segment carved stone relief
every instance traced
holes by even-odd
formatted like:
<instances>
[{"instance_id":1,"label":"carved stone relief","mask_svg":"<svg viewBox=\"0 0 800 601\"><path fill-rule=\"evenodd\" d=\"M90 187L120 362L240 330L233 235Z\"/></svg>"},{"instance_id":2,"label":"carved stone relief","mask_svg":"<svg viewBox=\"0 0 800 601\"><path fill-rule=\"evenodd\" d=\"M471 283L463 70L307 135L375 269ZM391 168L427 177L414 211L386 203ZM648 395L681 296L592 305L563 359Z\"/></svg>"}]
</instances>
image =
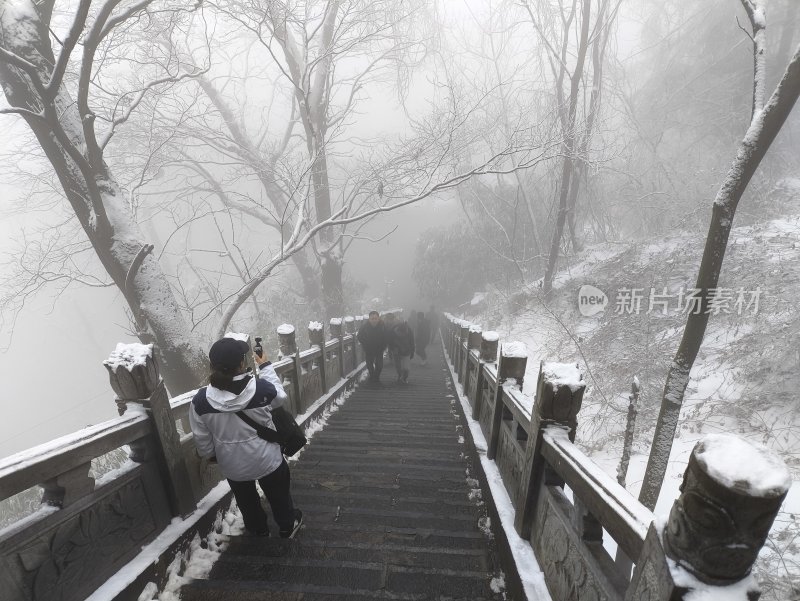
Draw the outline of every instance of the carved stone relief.
<instances>
[{"instance_id":1,"label":"carved stone relief","mask_svg":"<svg viewBox=\"0 0 800 601\"><path fill-rule=\"evenodd\" d=\"M88 592L119 569L118 563L133 549L138 549L142 543L156 528L149 508L141 481L135 479L89 507L8 554L3 561L5 565L0 580L2 590L15 596L7 601L57 601L77 597L80 591Z\"/></svg>"},{"instance_id":2,"label":"carved stone relief","mask_svg":"<svg viewBox=\"0 0 800 601\"><path fill-rule=\"evenodd\" d=\"M590 557L578 548L581 544L577 535L554 507L552 498L547 491L540 507L541 515L537 516L536 523L531 542L535 549L549 589L553 599L561 601L602 601L619 599L616 593L606 589L594 572L597 567L592 566Z\"/></svg>"}]
</instances>

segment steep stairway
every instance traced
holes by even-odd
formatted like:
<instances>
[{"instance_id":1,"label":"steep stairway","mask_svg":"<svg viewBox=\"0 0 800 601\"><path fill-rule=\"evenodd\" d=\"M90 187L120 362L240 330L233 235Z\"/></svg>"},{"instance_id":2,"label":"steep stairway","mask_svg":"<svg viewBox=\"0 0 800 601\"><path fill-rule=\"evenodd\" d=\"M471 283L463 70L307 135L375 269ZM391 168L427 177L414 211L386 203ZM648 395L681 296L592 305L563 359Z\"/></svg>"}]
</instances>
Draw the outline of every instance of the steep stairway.
<instances>
[{"instance_id":1,"label":"steep stairway","mask_svg":"<svg viewBox=\"0 0 800 601\"><path fill-rule=\"evenodd\" d=\"M413 365L409 385L395 385L392 366L385 366L382 388L363 382L292 465L292 489L296 506L304 511L304 524L294 540L245 536L234 538L205 580L195 580L181 589L182 601L329 600L399 599L404 600L502 600L502 576L491 537L481 528L485 514L467 479L468 463L460 435L440 349L432 345L428 366Z\"/></svg>"}]
</instances>

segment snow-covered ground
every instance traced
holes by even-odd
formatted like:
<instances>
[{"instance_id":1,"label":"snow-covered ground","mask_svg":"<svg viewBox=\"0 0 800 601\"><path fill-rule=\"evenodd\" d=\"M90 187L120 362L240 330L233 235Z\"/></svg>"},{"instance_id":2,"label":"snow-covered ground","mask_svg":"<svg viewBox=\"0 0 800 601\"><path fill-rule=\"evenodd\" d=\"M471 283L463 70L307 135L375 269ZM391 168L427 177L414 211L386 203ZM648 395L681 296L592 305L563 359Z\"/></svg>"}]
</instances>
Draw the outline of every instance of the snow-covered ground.
<instances>
[{"instance_id":1,"label":"snow-covered ground","mask_svg":"<svg viewBox=\"0 0 800 601\"><path fill-rule=\"evenodd\" d=\"M529 352L523 391L533 397L541 360L579 363L588 386L580 416L577 443L614 478L621 454L630 385L635 376L642 386L634 446L626 481L628 490L636 496L641 484L667 369L682 335L704 240L683 235L648 244L606 244L588 249L556 277L551 301L544 303L537 284L529 285L509 301L507 295L485 293L483 313L468 319L500 334L500 342L523 341ZM778 452L789 467L795 481L800 473L800 408L795 397L800 381L800 351L797 342L800 324L800 219L795 216L733 229L721 277L716 315L712 315L701 352L692 371L666 478L655 513L666 516L676 496L692 447L704 434L729 432L762 444ZM790 491L759 560L757 577L764 590L763 599L800 598L800 488L795 485ZM605 310L586 317L579 309L579 290L589 284L608 296Z\"/></svg>"}]
</instances>

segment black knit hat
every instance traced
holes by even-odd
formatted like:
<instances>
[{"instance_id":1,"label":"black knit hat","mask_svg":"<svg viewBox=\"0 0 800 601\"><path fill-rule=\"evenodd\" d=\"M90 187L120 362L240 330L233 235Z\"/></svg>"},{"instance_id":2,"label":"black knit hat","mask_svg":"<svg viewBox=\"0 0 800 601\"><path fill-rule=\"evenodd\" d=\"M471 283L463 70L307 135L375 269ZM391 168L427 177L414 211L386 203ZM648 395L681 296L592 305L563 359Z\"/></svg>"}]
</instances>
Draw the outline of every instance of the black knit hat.
<instances>
[{"instance_id":1,"label":"black knit hat","mask_svg":"<svg viewBox=\"0 0 800 601\"><path fill-rule=\"evenodd\" d=\"M246 342L232 338L222 338L214 343L209 352L209 358L212 369L223 371L233 371L239 368L247 352L251 349Z\"/></svg>"}]
</instances>

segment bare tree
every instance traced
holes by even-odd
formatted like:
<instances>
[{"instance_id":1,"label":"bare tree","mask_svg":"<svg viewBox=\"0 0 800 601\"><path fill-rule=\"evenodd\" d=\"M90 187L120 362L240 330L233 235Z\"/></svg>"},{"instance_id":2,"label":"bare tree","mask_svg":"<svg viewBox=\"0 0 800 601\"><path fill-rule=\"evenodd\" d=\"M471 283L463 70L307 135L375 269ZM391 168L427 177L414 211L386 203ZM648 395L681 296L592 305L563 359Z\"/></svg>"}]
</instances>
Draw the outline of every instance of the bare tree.
<instances>
[{"instance_id":1,"label":"bare tree","mask_svg":"<svg viewBox=\"0 0 800 601\"><path fill-rule=\"evenodd\" d=\"M143 98L151 91L200 74L205 68L164 57L150 62L150 69L142 69L153 77L128 92L130 101L126 107L110 102L91 104L91 91L98 89L96 57L109 61L114 48L122 44L131 23L144 22L167 31L178 28L196 7L166 6L150 13L154 0L144 0L119 10L120 0L108 0L93 13L91 0L81 0L56 58L52 48L50 31L55 2L20 1L0 7L0 77L10 108L2 112L20 114L32 130L57 175L69 203L106 272L123 294L136 320L138 337L145 342L155 342L161 356L165 380L172 391L181 391L196 387L200 381L202 354L187 327L168 282L131 216L115 177L104 160L104 150L116 132ZM66 74L73 67L72 54L80 40L83 53L74 77L75 85L68 85Z\"/></svg>"},{"instance_id":2,"label":"bare tree","mask_svg":"<svg viewBox=\"0 0 800 601\"><path fill-rule=\"evenodd\" d=\"M290 85L298 117L303 129L312 182L315 223L324 223L336 211L331 179L331 160L335 153L333 148L368 83L386 74L388 67L404 74L409 56L421 53L423 48L411 34L411 25L423 5L415 2L398 3L388 0L311 0L296 3L280 2L261 3L248 0L230 0L217 4L221 10L252 33ZM342 282L343 240L337 228L324 228L315 247L321 263L323 300L328 314L337 315L343 311ZM381 181L376 178L372 183L374 191L379 188Z\"/></svg>"},{"instance_id":3,"label":"bare tree","mask_svg":"<svg viewBox=\"0 0 800 601\"><path fill-rule=\"evenodd\" d=\"M299 192L295 194L275 195L287 204L261 208L272 213L270 224L279 234L279 243L263 243L263 248L247 258L215 221L218 215L257 216L246 192L217 179L219 156L233 157L252 172L263 173L265 155L252 145L251 136L234 137L237 125L231 117L227 136L209 151L180 153L173 135L189 140L184 125L198 116L193 110L197 98L168 93L181 81L207 77L210 56L202 66L189 58L194 53L162 40L178 29L183 39L193 39L189 33L194 21L203 30L202 9L146 0L120 10L118 0L108 0L95 11L90 0L83 0L69 25L57 60L52 51L50 30L61 31L53 24L53 3L37 4L27 0L0 8L0 75L10 107L2 113L22 115L59 180L72 212L91 246L80 247L85 256L90 248L111 280L97 276L96 285L112 284L122 291L132 313L136 334L145 342L156 342L166 380L173 393L199 385L204 362L200 344L194 338L193 329L209 325L220 336L247 302L257 311L256 289L281 266L329 230L334 230L332 246L323 246L320 254L340 257L366 220L454 188L475 175L511 173L548 159L551 144L536 141L523 128L508 137L507 144L489 151L484 143L485 130L473 126L477 106L448 95L432 114L414 120L411 134L395 141L363 149L352 164L327 218L315 190L325 182L314 178L315 169L321 169L316 150L302 161L284 184ZM206 277L198 263L169 276L159 258L193 223L209 219L216 226L223 248L221 255L229 268L226 272L219 260L213 281ZM146 237L137 222L142 200L152 194L175 228L154 253L155 229ZM106 158L117 140L117 151L123 160L128 152L142 152L138 173L125 174L130 184L124 194ZM371 68L361 68L354 77L342 79L350 87L343 106L327 116L326 128L340 127ZM115 84L106 83L103 69L113 68L118 74L128 55L140 68L126 78L112 78ZM349 37L332 38L318 57L349 51ZM121 140L115 134L138 118L141 119L140 138ZM56 261L69 265L69 245L43 245L40 258L60 247ZM342 29L379 25L377 36L396 38L380 28L380 21L338 24ZM201 178L202 188L176 184L187 172ZM306 55L304 86L314 76L317 62ZM323 136L319 150L326 152L325 175L330 165L329 139ZM34 261L37 283L47 283L47 270ZM80 61L70 55L81 39L84 51ZM393 43L378 56L382 61L399 49ZM309 87L303 87L303 102L315 107ZM216 104L217 115L227 111L222 96ZM201 284L196 289L184 276L192 276ZM322 84L329 98L340 97ZM295 109L301 105L293 86ZM126 89L116 82L135 83ZM76 269L75 280L87 269ZM364 40L358 30L353 40ZM206 97L219 92L209 88ZM211 197L224 208L210 204Z\"/></svg>"},{"instance_id":4,"label":"bare tree","mask_svg":"<svg viewBox=\"0 0 800 601\"><path fill-rule=\"evenodd\" d=\"M569 227L573 248L579 250L583 245L575 223L575 213L581 176L586 177L588 162L587 153L589 149L601 98L603 58L607 44L611 25L615 19L620 3L598 0L596 17L592 26L592 0L574 0L566 6L559 4L557 18L559 27L548 22L548 2L526 0L523 5L537 33L545 45L554 80L556 101L562 134L562 160L554 224L542 288L545 295L550 293L564 234L565 226ZM591 93L589 103L585 111L585 123L579 122L582 83L587 88L590 71L586 66L586 60L592 47ZM578 28L577 39L573 42L569 36L573 27ZM574 65L569 64L570 49L574 46ZM565 80L569 84L566 94L564 88Z\"/></svg>"},{"instance_id":5,"label":"bare tree","mask_svg":"<svg viewBox=\"0 0 800 601\"><path fill-rule=\"evenodd\" d=\"M680 344L668 371L652 446L638 500L651 509L655 507L664 478L690 373L702 343L709 318L709 303L717 286L735 213L739 202L755 172L790 113L800 93L800 46L795 52L770 98L765 102L765 58L766 18L763 0L741 0L751 23L754 61L752 113L750 123L727 175L721 185L712 206L712 215L695 287L700 291L699 309L689 315Z\"/></svg>"}]
</instances>

